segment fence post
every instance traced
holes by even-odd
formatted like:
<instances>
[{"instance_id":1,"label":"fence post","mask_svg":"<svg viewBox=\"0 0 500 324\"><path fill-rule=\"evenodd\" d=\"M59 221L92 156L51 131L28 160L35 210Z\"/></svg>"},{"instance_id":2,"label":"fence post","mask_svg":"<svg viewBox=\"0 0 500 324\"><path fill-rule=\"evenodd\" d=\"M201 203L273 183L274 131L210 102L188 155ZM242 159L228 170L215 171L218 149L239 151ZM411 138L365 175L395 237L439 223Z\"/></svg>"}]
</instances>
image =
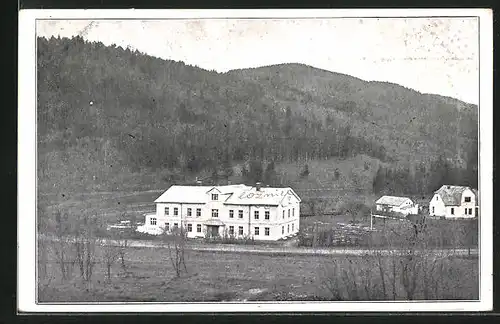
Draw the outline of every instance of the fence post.
<instances>
[{"instance_id":1,"label":"fence post","mask_svg":"<svg viewBox=\"0 0 500 324\"><path fill-rule=\"evenodd\" d=\"M373 215L371 211L370 216L370 229L372 232L373 228Z\"/></svg>"}]
</instances>

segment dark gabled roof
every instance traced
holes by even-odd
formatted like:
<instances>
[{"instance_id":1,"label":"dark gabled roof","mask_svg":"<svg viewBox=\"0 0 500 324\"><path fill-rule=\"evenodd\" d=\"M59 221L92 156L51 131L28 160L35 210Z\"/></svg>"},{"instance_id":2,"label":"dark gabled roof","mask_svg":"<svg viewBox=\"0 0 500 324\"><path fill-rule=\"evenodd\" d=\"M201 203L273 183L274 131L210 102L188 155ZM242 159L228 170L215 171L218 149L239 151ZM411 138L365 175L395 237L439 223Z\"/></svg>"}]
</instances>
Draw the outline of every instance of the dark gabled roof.
<instances>
[{"instance_id":1,"label":"dark gabled roof","mask_svg":"<svg viewBox=\"0 0 500 324\"><path fill-rule=\"evenodd\" d=\"M434 193L439 194L442 200L446 206L457 206L461 205L461 201L462 195L463 192L468 189L473 191L473 192L475 196L476 203L477 201L477 196L476 192L469 187L465 186L461 186L444 185Z\"/></svg>"}]
</instances>

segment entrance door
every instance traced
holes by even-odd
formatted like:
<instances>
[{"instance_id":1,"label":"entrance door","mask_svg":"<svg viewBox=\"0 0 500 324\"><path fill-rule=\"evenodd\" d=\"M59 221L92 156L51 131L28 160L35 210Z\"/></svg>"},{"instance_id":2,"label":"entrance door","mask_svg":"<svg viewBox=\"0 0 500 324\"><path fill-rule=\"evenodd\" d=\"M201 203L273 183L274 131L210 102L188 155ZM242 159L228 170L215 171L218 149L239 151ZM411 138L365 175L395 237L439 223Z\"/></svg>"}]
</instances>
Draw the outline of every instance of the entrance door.
<instances>
[{"instance_id":1,"label":"entrance door","mask_svg":"<svg viewBox=\"0 0 500 324\"><path fill-rule=\"evenodd\" d=\"M209 225L208 224L207 229L208 235L211 237L218 237L219 235L219 226Z\"/></svg>"}]
</instances>

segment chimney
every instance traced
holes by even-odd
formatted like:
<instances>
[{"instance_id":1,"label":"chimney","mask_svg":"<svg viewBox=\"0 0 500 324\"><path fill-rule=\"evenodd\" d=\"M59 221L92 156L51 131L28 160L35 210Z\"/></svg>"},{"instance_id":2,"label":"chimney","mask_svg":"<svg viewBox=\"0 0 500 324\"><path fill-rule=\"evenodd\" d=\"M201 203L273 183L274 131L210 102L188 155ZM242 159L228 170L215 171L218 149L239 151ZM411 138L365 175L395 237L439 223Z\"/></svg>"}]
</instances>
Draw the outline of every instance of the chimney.
<instances>
[{"instance_id":1,"label":"chimney","mask_svg":"<svg viewBox=\"0 0 500 324\"><path fill-rule=\"evenodd\" d=\"M227 183L229 185L231 185L232 184L230 180L228 180Z\"/></svg>"},{"instance_id":2,"label":"chimney","mask_svg":"<svg viewBox=\"0 0 500 324\"><path fill-rule=\"evenodd\" d=\"M256 185L256 191L260 191L261 189L261 182L257 182Z\"/></svg>"},{"instance_id":3,"label":"chimney","mask_svg":"<svg viewBox=\"0 0 500 324\"><path fill-rule=\"evenodd\" d=\"M202 183L202 181L197 178L199 177L196 177L196 185L200 186Z\"/></svg>"}]
</instances>

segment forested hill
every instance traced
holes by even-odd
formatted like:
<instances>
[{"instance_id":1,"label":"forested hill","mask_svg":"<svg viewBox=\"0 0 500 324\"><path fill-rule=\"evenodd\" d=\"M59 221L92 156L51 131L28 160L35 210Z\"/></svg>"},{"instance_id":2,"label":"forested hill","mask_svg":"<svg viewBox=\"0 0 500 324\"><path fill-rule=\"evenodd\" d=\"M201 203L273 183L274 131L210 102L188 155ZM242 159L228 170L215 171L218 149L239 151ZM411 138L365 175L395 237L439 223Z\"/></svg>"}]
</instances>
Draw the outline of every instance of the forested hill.
<instances>
[{"instance_id":1,"label":"forested hill","mask_svg":"<svg viewBox=\"0 0 500 324\"><path fill-rule=\"evenodd\" d=\"M419 163L427 167L435 161L447 160L470 170L477 168L477 107L454 99L420 93L394 84L364 81L350 76L330 72L299 64L286 64L220 73L205 70L178 62L160 59L119 47L87 42L80 38L38 38L38 149L39 183L65 184L95 179L97 173L103 181L127 173L159 170L195 174L201 172L226 173L232 165L250 160L279 163L310 159L344 158L360 154L368 155L393 166Z\"/></svg>"}]
</instances>

